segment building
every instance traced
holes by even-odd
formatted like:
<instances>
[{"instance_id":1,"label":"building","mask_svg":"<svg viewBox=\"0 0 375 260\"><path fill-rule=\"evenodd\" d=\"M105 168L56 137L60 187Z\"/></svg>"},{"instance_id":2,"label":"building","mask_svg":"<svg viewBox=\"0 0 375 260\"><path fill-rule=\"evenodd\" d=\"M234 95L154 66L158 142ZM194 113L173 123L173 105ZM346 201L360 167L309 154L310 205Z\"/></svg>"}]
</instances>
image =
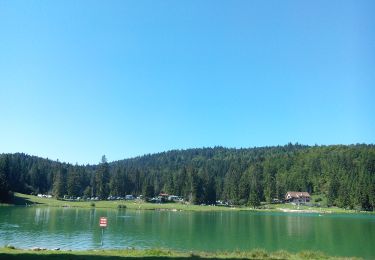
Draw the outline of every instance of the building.
<instances>
[{"instance_id":1,"label":"building","mask_svg":"<svg viewBox=\"0 0 375 260\"><path fill-rule=\"evenodd\" d=\"M286 193L285 197L285 201L289 203L300 204L304 204L310 202L311 198L310 194L307 192L294 192L290 191Z\"/></svg>"}]
</instances>

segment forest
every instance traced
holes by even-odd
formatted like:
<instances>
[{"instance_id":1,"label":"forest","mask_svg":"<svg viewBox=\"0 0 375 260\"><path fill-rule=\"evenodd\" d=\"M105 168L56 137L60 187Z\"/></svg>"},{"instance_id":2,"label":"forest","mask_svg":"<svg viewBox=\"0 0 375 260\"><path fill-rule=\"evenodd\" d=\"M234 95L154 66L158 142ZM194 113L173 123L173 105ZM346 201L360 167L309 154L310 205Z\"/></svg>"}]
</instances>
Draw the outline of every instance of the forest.
<instances>
[{"instance_id":1,"label":"forest","mask_svg":"<svg viewBox=\"0 0 375 260\"><path fill-rule=\"evenodd\" d=\"M0 155L0 201L10 201L13 192L32 194L49 194L62 199L64 195L76 197L98 197L105 200L108 196L142 195L152 197L162 192L181 196L191 203L198 204L214 204L218 199L236 205L247 205L258 206L262 202L271 202L276 199L282 200L287 191L307 191L312 194L325 194L329 206L373 211L375 207L375 145L369 144L317 146L309 146L290 143L284 146L262 147L236 149L220 147L178 150L146 155L109 163L104 155L97 165L76 165L19 153Z\"/></svg>"}]
</instances>

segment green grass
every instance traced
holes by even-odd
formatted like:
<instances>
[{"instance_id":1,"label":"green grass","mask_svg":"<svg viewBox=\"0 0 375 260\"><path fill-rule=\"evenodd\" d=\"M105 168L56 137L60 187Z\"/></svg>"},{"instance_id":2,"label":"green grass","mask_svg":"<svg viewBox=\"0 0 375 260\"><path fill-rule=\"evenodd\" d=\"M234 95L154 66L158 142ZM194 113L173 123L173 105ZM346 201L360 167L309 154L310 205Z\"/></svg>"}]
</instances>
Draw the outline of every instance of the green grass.
<instances>
[{"instance_id":1,"label":"green grass","mask_svg":"<svg viewBox=\"0 0 375 260\"><path fill-rule=\"evenodd\" d=\"M288 204L276 204L266 205L265 207L276 210L281 210L286 211L284 210L303 211L309 211L319 213L358 213L360 212L357 210L350 210L342 208L336 207L328 207L327 204L327 197L323 194L313 194L315 195L311 195L311 203L314 204L320 203L320 207L316 206L295 205L287 203ZM375 212L372 212L360 211L362 213L367 213L374 214ZM317 200L319 197L321 200L317 202Z\"/></svg>"},{"instance_id":2,"label":"green grass","mask_svg":"<svg viewBox=\"0 0 375 260\"><path fill-rule=\"evenodd\" d=\"M211 206L189 205L177 203L171 203L159 204L149 203L141 201L136 200L130 201L123 201L125 200L117 201L69 201L59 200L52 198L40 198L36 196L23 194L19 193L14 193L14 205L20 205L24 206L29 205L59 207L63 207L96 208L116 208L124 207L128 209L156 210L180 210L201 211L224 210L232 210L232 208L224 207ZM96 206L92 206L93 203Z\"/></svg>"},{"instance_id":3,"label":"green grass","mask_svg":"<svg viewBox=\"0 0 375 260\"><path fill-rule=\"evenodd\" d=\"M113 250L98 250L76 251L52 251L48 250L42 251L38 251L4 248L0 248L0 259L98 259L114 259L135 258L160 259L158 260L167 259L283 259L287 260L304 259L360 259L358 258L347 258L331 257L319 252L309 251L305 251L295 254L284 251L268 252L262 249L257 249L250 251L220 252L213 253L203 252L180 252L162 249L149 249L141 250L135 249Z\"/></svg>"},{"instance_id":4,"label":"green grass","mask_svg":"<svg viewBox=\"0 0 375 260\"><path fill-rule=\"evenodd\" d=\"M322 194L313 194L315 195L311 195L312 201L312 203L318 203L322 206L320 207L327 207L327 199L326 195ZM321 199L321 201L317 201L317 199Z\"/></svg>"},{"instance_id":5,"label":"green grass","mask_svg":"<svg viewBox=\"0 0 375 260\"><path fill-rule=\"evenodd\" d=\"M302 205L296 206L298 205L288 204L274 204L270 206L270 207L274 209L281 210L290 210L309 211L319 213L359 213L359 211L353 210L349 210L341 208L335 207L314 207ZM369 212L361 211L361 213L375 213L373 212Z\"/></svg>"},{"instance_id":6,"label":"green grass","mask_svg":"<svg viewBox=\"0 0 375 260\"><path fill-rule=\"evenodd\" d=\"M229 211L238 210L261 211L283 211L288 210L311 211L319 213L358 213L358 211L345 209L334 207L320 207L298 206L290 204L278 204L262 205L262 207L258 209L254 209L250 207L241 206L231 207L207 206L195 205L176 203L169 203L159 204L149 203L137 200L131 201L123 201L125 200L117 201L70 201L58 200L54 198L40 198L36 196L23 194L19 193L15 193L14 196L13 204L0 204L9 206L13 205L32 206L68 207L89 208L112 208L116 209L121 208L143 210L161 210L184 211Z\"/></svg>"}]
</instances>

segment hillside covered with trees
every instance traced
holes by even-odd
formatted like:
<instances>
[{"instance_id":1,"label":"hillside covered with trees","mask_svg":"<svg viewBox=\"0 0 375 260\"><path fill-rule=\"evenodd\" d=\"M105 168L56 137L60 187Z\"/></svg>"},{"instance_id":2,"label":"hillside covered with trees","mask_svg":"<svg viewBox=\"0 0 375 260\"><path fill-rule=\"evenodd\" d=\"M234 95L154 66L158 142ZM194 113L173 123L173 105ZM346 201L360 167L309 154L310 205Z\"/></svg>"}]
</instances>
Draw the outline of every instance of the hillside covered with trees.
<instances>
[{"instance_id":1,"label":"hillside covered with trees","mask_svg":"<svg viewBox=\"0 0 375 260\"><path fill-rule=\"evenodd\" d=\"M243 149L230 149L221 147L181 150L176 150L108 163L104 155L99 165L72 165L20 153L0 155L0 200L5 201L10 200L12 192L19 192L29 194L48 193L60 198L65 195L77 197L90 197L94 196L105 199L109 196L123 196L127 194L153 196L163 192L180 196L193 203L198 204L202 203L211 204L218 200L228 201L234 204L258 206L261 201L270 202L274 199L282 200L287 191L307 191L313 194L326 194L329 205L367 210L375 210L375 146L362 144L355 145L309 146L289 144L285 146L266 147Z\"/></svg>"}]
</instances>

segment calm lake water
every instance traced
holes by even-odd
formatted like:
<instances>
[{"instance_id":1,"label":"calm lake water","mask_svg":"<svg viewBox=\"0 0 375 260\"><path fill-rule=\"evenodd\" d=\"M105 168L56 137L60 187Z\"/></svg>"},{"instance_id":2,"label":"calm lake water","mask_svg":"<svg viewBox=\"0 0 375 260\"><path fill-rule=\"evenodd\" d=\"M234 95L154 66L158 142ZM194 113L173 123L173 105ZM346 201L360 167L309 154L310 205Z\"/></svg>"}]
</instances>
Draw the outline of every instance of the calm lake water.
<instances>
[{"instance_id":1,"label":"calm lake water","mask_svg":"<svg viewBox=\"0 0 375 260\"><path fill-rule=\"evenodd\" d=\"M0 207L0 246L9 244L22 248L39 247L69 249L90 249L101 248L101 230L99 226L99 218L103 216L108 217L108 226L105 230L103 248L166 248L184 251L219 251L248 250L256 248L262 248L272 251L283 249L293 252L304 250L320 250L330 255L345 256L358 256L370 259L375 259L375 216L364 214L329 214L321 216L317 214L267 213L258 213L242 211L224 212L185 212L120 210L114 209L85 209L63 208L33 207Z\"/></svg>"}]
</instances>

